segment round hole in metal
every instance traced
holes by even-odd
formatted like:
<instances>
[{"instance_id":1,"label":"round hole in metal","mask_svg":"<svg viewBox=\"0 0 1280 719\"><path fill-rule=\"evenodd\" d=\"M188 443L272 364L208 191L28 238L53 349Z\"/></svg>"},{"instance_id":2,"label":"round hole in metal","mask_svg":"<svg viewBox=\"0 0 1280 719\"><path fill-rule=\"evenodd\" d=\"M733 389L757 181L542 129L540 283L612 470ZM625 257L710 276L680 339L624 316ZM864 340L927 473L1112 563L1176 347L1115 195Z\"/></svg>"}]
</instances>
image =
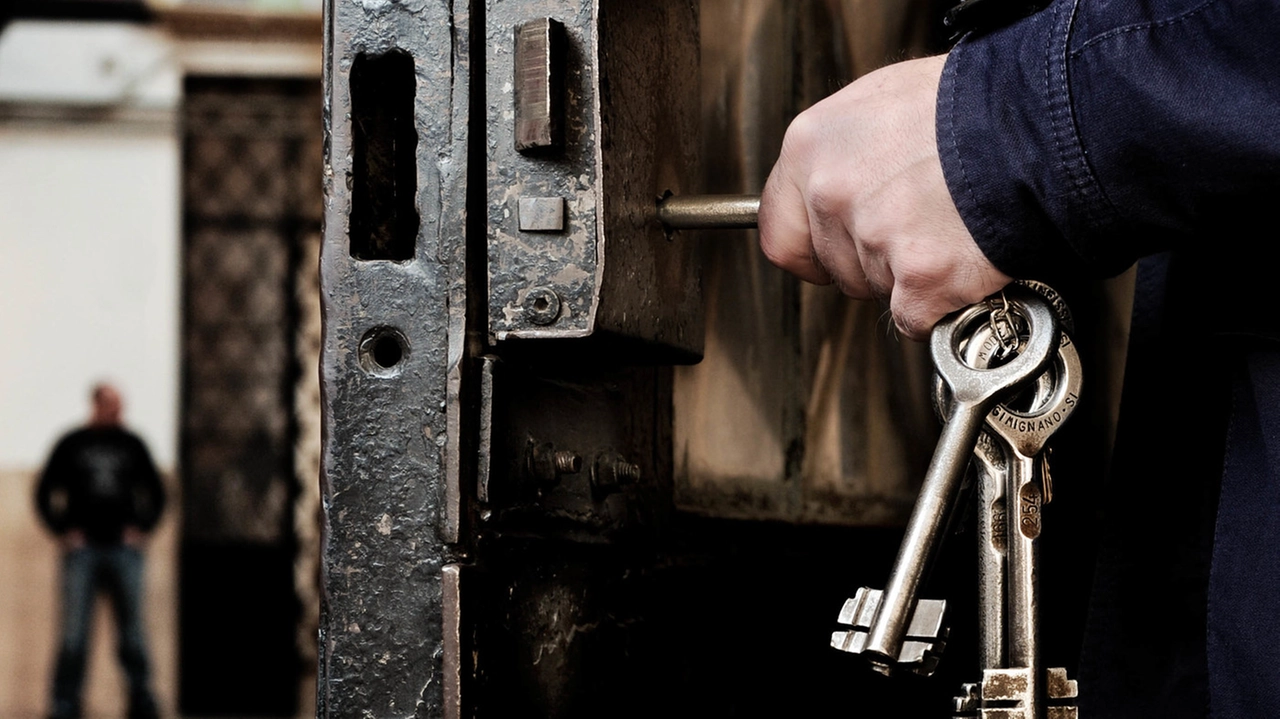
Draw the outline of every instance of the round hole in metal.
<instances>
[{"instance_id":1,"label":"round hole in metal","mask_svg":"<svg viewBox=\"0 0 1280 719\"><path fill-rule=\"evenodd\" d=\"M359 348L359 359L362 369L369 374L381 377L390 377L398 374L402 363L409 353L408 341L398 329L386 326L379 326L371 329L365 333L361 340Z\"/></svg>"}]
</instances>

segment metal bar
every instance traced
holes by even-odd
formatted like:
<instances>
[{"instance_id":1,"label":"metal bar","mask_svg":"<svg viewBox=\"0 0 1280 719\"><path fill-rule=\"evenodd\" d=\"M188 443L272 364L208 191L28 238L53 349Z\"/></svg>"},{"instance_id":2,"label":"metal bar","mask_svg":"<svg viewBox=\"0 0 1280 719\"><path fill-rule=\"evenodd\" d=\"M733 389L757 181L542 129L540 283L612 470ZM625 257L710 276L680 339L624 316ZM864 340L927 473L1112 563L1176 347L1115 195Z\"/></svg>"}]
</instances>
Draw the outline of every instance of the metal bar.
<instances>
[{"instance_id":1,"label":"metal bar","mask_svg":"<svg viewBox=\"0 0 1280 719\"><path fill-rule=\"evenodd\" d=\"M463 672L462 667L463 662L460 578L461 568L459 564L447 564L442 567L443 629L442 642L443 688L443 719L462 719L464 714L461 689Z\"/></svg>"},{"instance_id":2,"label":"metal bar","mask_svg":"<svg viewBox=\"0 0 1280 719\"><path fill-rule=\"evenodd\" d=\"M979 665L982 669L1008 667L1005 642L1006 602L1007 579L1005 574L1008 531L1005 523L1008 513L1005 486L1009 469L1006 462L992 462L987 458L1003 460L1002 451L987 433L980 433L977 442L979 449L974 462L978 469L978 510L977 514L979 610Z\"/></svg>"},{"instance_id":3,"label":"metal bar","mask_svg":"<svg viewBox=\"0 0 1280 719\"><path fill-rule=\"evenodd\" d=\"M694 195L690 196L672 196L665 198L658 203L658 218L669 229L752 229L757 227L760 195Z\"/></svg>"},{"instance_id":4,"label":"metal bar","mask_svg":"<svg viewBox=\"0 0 1280 719\"><path fill-rule=\"evenodd\" d=\"M467 488L458 484L463 469L462 412L448 409L466 393L460 372L466 346L467 274L466 217L471 76L471 25L466 2L366 3L326 0L324 81L325 159L325 210L320 275L324 322L320 375L324 401L322 582L317 716L323 719L444 716L444 564L453 561ZM371 230L372 241L363 244L351 231L356 204L352 176L362 166L368 189L386 187L413 195L417 222L396 223L376 201L369 210L375 227L391 227L394 243L380 242L387 233ZM404 135L389 146L357 143L358 121L353 95L369 118L391 114ZM356 64L379 72L352 72ZM390 83L389 72L408 83Z\"/></svg>"},{"instance_id":5,"label":"metal bar","mask_svg":"<svg viewBox=\"0 0 1280 719\"><path fill-rule=\"evenodd\" d=\"M1025 716L1035 719L1045 716L1046 697L1044 669L1038 631L1038 584L1037 569L1039 549L1036 537L1028 535L1022 524L1023 504L1031 504L1038 522L1040 508L1039 479L1035 475L1036 454L1029 457L1014 450L1005 493L1007 504L1006 518L1008 550L1006 568L1006 626L1007 658L1010 668L1027 668L1027 684L1023 701Z\"/></svg>"}]
</instances>

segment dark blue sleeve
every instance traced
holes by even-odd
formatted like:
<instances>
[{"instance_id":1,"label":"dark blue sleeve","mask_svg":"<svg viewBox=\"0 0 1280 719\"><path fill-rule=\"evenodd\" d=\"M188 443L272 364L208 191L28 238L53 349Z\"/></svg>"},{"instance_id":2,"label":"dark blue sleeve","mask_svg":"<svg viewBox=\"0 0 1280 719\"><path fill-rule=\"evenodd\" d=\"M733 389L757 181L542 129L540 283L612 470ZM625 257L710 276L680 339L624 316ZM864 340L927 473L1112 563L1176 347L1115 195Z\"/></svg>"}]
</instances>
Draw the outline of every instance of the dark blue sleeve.
<instances>
[{"instance_id":1,"label":"dark blue sleeve","mask_svg":"<svg viewBox=\"0 0 1280 719\"><path fill-rule=\"evenodd\" d=\"M1280 196L1280 3L1275 0L1055 0L1041 12L997 30L967 35L949 54L939 90L937 124L939 149L949 189L969 230L992 262L1011 277L1035 277L1067 270L1103 275L1119 272L1144 254L1207 242L1228 243L1247 239L1221 236L1223 229L1256 221L1275 227L1274 206Z\"/></svg>"}]
</instances>

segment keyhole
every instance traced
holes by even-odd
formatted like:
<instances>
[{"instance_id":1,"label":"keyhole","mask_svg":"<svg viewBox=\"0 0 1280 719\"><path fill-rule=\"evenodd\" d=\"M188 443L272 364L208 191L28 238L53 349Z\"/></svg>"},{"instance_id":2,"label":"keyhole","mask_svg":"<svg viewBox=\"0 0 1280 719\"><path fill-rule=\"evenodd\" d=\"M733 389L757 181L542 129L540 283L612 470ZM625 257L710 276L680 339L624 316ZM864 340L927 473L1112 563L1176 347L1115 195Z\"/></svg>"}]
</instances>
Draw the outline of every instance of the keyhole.
<instances>
[{"instance_id":1,"label":"keyhole","mask_svg":"<svg viewBox=\"0 0 1280 719\"><path fill-rule=\"evenodd\" d=\"M398 364L402 357L402 351L398 342L392 337L388 335L384 335L375 341L373 349L373 359L376 364L385 369L389 369Z\"/></svg>"},{"instance_id":2,"label":"keyhole","mask_svg":"<svg viewBox=\"0 0 1280 719\"><path fill-rule=\"evenodd\" d=\"M381 377L391 377L399 374L400 366L409 350L407 338L394 327L379 326L367 331L361 340L359 347L359 361L362 368L369 374Z\"/></svg>"}]
</instances>

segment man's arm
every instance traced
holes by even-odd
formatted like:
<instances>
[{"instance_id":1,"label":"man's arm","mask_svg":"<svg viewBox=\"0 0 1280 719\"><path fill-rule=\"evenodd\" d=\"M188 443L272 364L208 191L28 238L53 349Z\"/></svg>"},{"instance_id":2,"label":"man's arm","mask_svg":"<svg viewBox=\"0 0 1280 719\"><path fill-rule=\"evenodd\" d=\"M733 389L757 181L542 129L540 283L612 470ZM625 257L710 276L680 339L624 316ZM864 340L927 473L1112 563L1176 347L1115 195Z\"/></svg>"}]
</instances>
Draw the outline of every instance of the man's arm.
<instances>
[{"instance_id":1,"label":"man's arm","mask_svg":"<svg viewBox=\"0 0 1280 719\"><path fill-rule=\"evenodd\" d=\"M48 528L57 535L62 535L68 531L66 506L55 506L55 495L62 494L64 503L67 489L67 473L68 451L65 437L55 445L41 473L36 490L36 505L39 516Z\"/></svg>"},{"instance_id":2,"label":"man's arm","mask_svg":"<svg viewBox=\"0 0 1280 719\"><path fill-rule=\"evenodd\" d=\"M1143 254L1208 238L1224 224L1246 217L1265 219L1280 179L1280 76L1272 40L1280 35L1280 7L1268 0L1169 0L1146 3L1095 3L1057 0L1040 13L995 31L966 38L947 57L901 63L865 77L801 115L791 129L761 203L761 243L768 257L812 282L831 278L852 297L886 296L902 332L921 339L941 316L999 287L1009 276L1034 277L1055 271L1113 274Z\"/></svg>"},{"instance_id":3,"label":"man's arm","mask_svg":"<svg viewBox=\"0 0 1280 719\"><path fill-rule=\"evenodd\" d=\"M134 519L133 526L142 533L149 533L156 525L164 509L166 497L157 469L145 444L140 438L134 437L135 448L134 501Z\"/></svg>"}]
</instances>

